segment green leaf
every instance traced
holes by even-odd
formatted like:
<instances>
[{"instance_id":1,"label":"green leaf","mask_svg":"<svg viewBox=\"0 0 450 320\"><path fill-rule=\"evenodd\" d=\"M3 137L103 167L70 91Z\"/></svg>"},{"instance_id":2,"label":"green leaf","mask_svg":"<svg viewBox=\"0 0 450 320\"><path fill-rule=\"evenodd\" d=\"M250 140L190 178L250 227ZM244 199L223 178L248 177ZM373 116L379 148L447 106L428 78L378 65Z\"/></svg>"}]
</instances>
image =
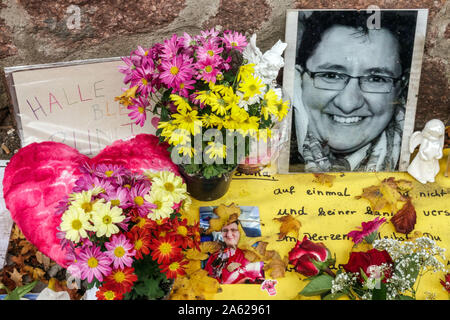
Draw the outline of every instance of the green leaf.
<instances>
[{"instance_id":1,"label":"green leaf","mask_svg":"<svg viewBox=\"0 0 450 320\"><path fill-rule=\"evenodd\" d=\"M202 172L203 176L207 179L209 179L216 176L219 176L220 172L216 169L214 165L206 165Z\"/></svg>"},{"instance_id":2,"label":"green leaf","mask_svg":"<svg viewBox=\"0 0 450 320\"><path fill-rule=\"evenodd\" d=\"M398 300L415 300L415 299L409 296L403 295L399 295L397 299Z\"/></svg>"},{"instance_id":3,"label":"green leaf","mask_svg":"<svg viewBox=\"0 0 450 320\"><path fill-rule=\"evenodd\" d=\"M200 166L197 164L187 164L182 166L184 167L183 168L186 173L190 174L194 174L199 172L200 170Z\"/></svg>"},{"instance_id":4,"label":"green leaf","mask_svg":"<svg viewBox=\"0 0 450 320\"><path fill-rule=\"evenodd\" d=\"M382 282L380 284L380 288L374 288L372 291L372 300L386 300L387 292L386 284Z\"/></svg>"},{"instance_id":5,"label":"green leaf","mask_svg":"<svg viewBox=\"0 0 450 320\"><path fill-rule=\"evenodd\" d=\"M341 292L337 292L335 293L331 293L326 295L321 299L324 300L336 300L341 297L345 295L345 293Z\"/></svg>"},{"instance_id":6,"label":"green leaf","mask_svg":"<svg viewBox=\"0 0 450 320\"><path fill-rule=\"evenodd\" d=\"M20 300L23 296L29 292L34 288L38 281L36 280L26 285L19 287L16 288L6 296L4 300Z\"/></svg>"},{"instance_id":7,"label":"green leaf","mask_svg":"<svg viewBox=\"0 0 450 320\"><path fill-rule=\"evenodd\" d=\"M327 292L331 290L333 278L330 275L326 274L322 274L308 283L305 287L300 293L302 295L307 296L311 296L320 295Z\"/></svg>"},{"instance_id":8,"label":"green leaf","mask_svg":"<svg viewBox=\"0 0 450 320\"><path fill-rule=\"evenodd\" d=\"M94 277L93 281L87 284L87 288L88 290L93 288L95 285L98 289L101 285L100 281Z\"/></svg>"}]
</instances>

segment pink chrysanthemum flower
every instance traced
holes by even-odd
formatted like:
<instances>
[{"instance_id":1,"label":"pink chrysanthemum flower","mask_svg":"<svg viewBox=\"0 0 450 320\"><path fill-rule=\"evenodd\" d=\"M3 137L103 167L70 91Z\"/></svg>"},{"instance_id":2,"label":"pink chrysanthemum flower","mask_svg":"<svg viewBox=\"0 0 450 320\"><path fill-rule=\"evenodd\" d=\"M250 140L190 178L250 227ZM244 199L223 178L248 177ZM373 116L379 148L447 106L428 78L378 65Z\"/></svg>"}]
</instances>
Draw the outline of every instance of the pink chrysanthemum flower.
<instances>
[{"instance_id":1,"label":"pink chrysanthemum flower","mask_svg":"<svg viewBox=\"0 0 450 320\"><path fill-rule=\"evenodd\" d=\"M353 241L356 245L364 240L368 243L372 243L378 235L378 231L379 227L387 220L385 218L381 218L377 217L373 220L368 222L362 222L362 226L358 228L362 230L355 230L348 233L348 237L352 238Z\"/></svg>"},{"instance_id":2,"label":"pink chrysanthemum flower","mask_svg":"<svg viewBox=\"0 0 450 320\"><path fill-rule=\"evenodd\" d=\"M141 126L142 127L143 127L147 118L147 113L145 108L149 106L149 102L148 99L142 96L140 96L136 99L132 98L131 101L132 99L133 104L128 106L127 109L132 111L127 115L131 118L130 119L134 120L136 124Z\"/></svg>"},{"instance_id":3,"label":"pink chrysanthemum flower","mask_svg":"<svg viewBox=\"0 0 450 320\"><path fill-rule=\"evenodd\" d=\"M95 246L91 247L86 246L79 252L78 266L81 272L81 280L88 279L86 280L91 283L94 277L99 281L103 281L103 277L109 275L111 271L111 260L105 253L100 250L100 247Z\"/></svg>"},{"instance_id":4,"label":"pink chrysanthemum flower","mask_svg":"<svg viewBox=\"0 0 450 320\"><path fill-rule=\"evenodd\" d=\"M245 36L238 32L233 32L230 30L226 30L222 39L225 45L228 50L232 50L233 49L238 51L241 52L244 50L247 45L247 40Z\"/></svg>"},{"instance_id":5,"label":"pink chrysanthemum flower","mask_svg":"<svg viewBox=\"0 0 450 320\"><path fill-rule=\"evenodd\" d=\"M95 176L88 174L83 174L75 183L75 185L72 191L74 192L78 192L90 190L94 189L94 188L103 190L102 191L102 193L106 193L111 191L116 188L115 187L111 182L110 180L102 179L96 176Z\"/></svg>"},{"instance_id":6,"label":"pink chrysanthemum flower","mask_svg":"<svg viewBox=\"0 0 450 320\"><path fill-rule=\"evenodd\" d=\"M123 187L119 187L115 189L108 192L99 196L104 199L105 199L106 202L111 202L111 206L116 206L123 209L130 207L131 205L129 197L130 190L127 188Z\"/></svg>"},{"instance_id":7,"label":"pink chrysanthemum flower","mask_svg":"<svg viewBox=\"0 0 450 320\"><path fill-rule=\"evenodd\" d=\"M174 91L172 92L176 93L181 96L187 98L189 97L189 90L192 90L196 88L192 85L196 83L197 82L193 79L189 79L184 81L179 84L178 88L174 89Z\"/></svg>"},{"instance_id":8,"label":"pink chrysanthemum flower","mask_svg":"<svg viewBox=\"0 0 450 320\"><path fill-rule=\"evenodd\" d=\"M144 196L147 195L150 190L150 186L143 184L136 184L135 186L131 187L129 195L129 200L131 204L131 207L138 211L139 216L144 217L148 215L153 209L158 207L155 204L151 203L144 199Z\"/></svg>"},{"instance_id":9,"label":"pink chrysanthemum flower","mask_svg":"<svg viewBox=\"0 0 450 320\"><path fill-rule=\"evenodd\" d=\"M159 77L163 83L170 87L175 89L179 88L180 84L192 78L194 71L193 67L192 60L186 56L176 56L171 59L162 61L161 66L162 71Z\"/></svg>"},{"instance_id":10,"label":"pink chrysanthemum flower","mask_svg":"<svg viewBox=\"0 0 450 320\"><path fill-rule=\"evenodd\" d=\"M104 244L107 250L106 254L111 260L115 269L120 268L122 269L126 267L131 267L133 262L133 258L136 253L134 249L134 245L128 240L124 234L120 234L118 235L116 234L111 237L111 241Z\"/></svg>"},{"instance_id":11,"label":"pink chrysanthemum flower","mask_svg":"<svg viewBox=\"0 0 450 320\"><path fill-rule=\"evenodd\" d=\"M122 57L121 60L127 65L125 66L119 66L119 72L123 73L125 75L124 82L126 84L130 82L133 75L132 71L134 67L134 64L132 59L128 57Z\"/></svg>"},{"instance_id":12,"label":"pink chrysanthemum flower","mask_svg":"<svg viewBox=\"0 0 450 320\"><path fill-rule=\"evenodd\" d=\"M147 65L143 65L132 70L132 75L130 81L130 87L138 86L137 87L136 93L140 93L142 95L147 96L155 91L152 85L153 75L153 68Z\"/></svg>"},{"instance_id":13,"label":"pink chrysanthemum flower","mask_svg":"<svg viewBox=\"0 0 450 320\"><path fill-rule=\"evenodd\" d=\"M198 70L198 74L197 79L202 79L207 82L211 82L215 83L217 75L221 72L217 68L217 67L220 61L217 57L207 57L206 59L199 61L196 63L196 67Z\"/></svg>"},{"instance_id":14,"label":"pink chrysanthemum flower","mask_svg":"<svg viewBox=\"0 0 450 320\"><path fill-rule=\"evenodd\" d=\"M179 40L181 40L181 45L182 45L184 49L189 51L193 49L193 47L198 45L197 41L192 36L185 32L184 31L183 37Z\"/></svg>"},{"instance_id":15,"label":"pink chrysanthemum flower","mask_svg":"<svg viewBox=\"0 0 450 320\"><path fill-rule=\"evenodd\" d=\"M105 164L99 164L99 165L95 167L95 169L94 174L99 177L101 178L110 179L116 180L119 184L122 184L124 177L131 174L130 170L129 170L124 167L119 165Z\"/></svg>"},{"instance_id":16,"label":"pink chrysanthemum flower","mask_svg":"<svg viewBox=\"0 0 450 320\"><path fill-rule=\"evenodd\" d=\"M217 42L215 42L211 39L207 40L203 45L198 48L196 52L197 56L197 60L203 60L209 57L219 56L222 51L223 51L223 47L219 47Z\"/></svg>"},{"instance_id":17,"label":"pink chrysanthemum flower","mask_svg":"<svg viewBox=\"0 0 450 320\"><path fill-rule=\"evenodd\" d=\"M200 35L196 36L196 40L202 43L206 40L211 39L214 41L219 41L218 34L219 36L219 31L218 31L213 28L211 30L207 30L203 31L200 32Z\"/></svg>"},{"instance_id":18,"label":"pink chrysanthemum flower","mask_svg":"<svg viewBox=\"0 0 450 320\"><path fill-rule=\"evenodd\" d=\"M182 48L183 44L182 43L182 38L178 38L177 34L173 34L171 38L164 41L164 46L163 44L161 55L160 53L161 58L168 60L169 60L178 55L180 48Z\"/></svg>"}]
</instances>

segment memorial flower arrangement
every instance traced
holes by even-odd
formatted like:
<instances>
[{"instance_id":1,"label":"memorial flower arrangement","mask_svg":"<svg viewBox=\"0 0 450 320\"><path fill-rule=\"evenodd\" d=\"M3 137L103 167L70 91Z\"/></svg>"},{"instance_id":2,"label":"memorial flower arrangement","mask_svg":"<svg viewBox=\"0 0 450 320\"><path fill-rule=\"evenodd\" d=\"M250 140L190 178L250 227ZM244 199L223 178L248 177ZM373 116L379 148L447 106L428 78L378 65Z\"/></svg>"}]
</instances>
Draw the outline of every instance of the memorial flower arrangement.
<instances>
[{"instance_id":1,"label":"memorial flower arrangement","mask_svg":"<svg viewBox=\"0 0 450 320\"><path fill-rule=\"evenodd\" d=\"M146 171L142 174L135 174L123 166L100 163L92 166L86 165L81 166L82 175L76 182L71 194L61 201L56 213L61 217L59 237L63 246L67 247L68 272L72 275L88 282L88 288L97 287L96 297L101 300L142 299L158 299L168 294L172 279L185 273L184 269L187 262L184 253L190 248L199 248L199 225L188 225L186 219L181 217L181 209L189 207L190 199L186 191L186 186L181 178L170 171Z\"/></svg>"},{"instance_id":2,"label":"memorial flower arrangement","mask_svg":"<svg viewBox=\"0 0 450 320\"><path fill-rule=\"evenodd\" d=\"M156 134L161 140L168 142L174 163L181 164L183 170L189 174L197 174L209 179L232 171L249 152L249 142L251 138L266 139L271 136L271 128L286 116L288 109L288 102L283 100L274 88L263 81L256 71L256 64L244 59L243 53L248 44L246 37L238 32L227 30L223 32L211 29L194 36L185 33L181 36L174 35L162 43L158 43L149 48L139 47L123 60L126 65L119 70L125 75L124 81L129 87L117 99L129 109L129 116L136 124L143 126L150 111L160 117Z\"/></svg>"},{"instance_id":3,"label":"memorial flower arrangement","mask_svg":"<svg viewBox=\"0 0 450 320\"><path fill-rule=\"evenodd\" d=\"M307 277L308 283L299 294L306 296L314 296L319 295L322 299L333 300L345 296L351 299L374 300L401 300L416 299L419 285L423 275L429 272L447 272L445 265L445 249L441 248L430 238L417 235L412 239L405 241L390 239L381 239L378 235L378 229L386 220L377 218L375 220L363 223L361 228L350 232L348 236L352 238L355 244L346 264L340 265L335 273L328 268L335 262L330 259L328 249L322 244L316 244L305 238L294 247L289 254L290 263L295 265L295 270Z\"/></svg>"}]
</instances>

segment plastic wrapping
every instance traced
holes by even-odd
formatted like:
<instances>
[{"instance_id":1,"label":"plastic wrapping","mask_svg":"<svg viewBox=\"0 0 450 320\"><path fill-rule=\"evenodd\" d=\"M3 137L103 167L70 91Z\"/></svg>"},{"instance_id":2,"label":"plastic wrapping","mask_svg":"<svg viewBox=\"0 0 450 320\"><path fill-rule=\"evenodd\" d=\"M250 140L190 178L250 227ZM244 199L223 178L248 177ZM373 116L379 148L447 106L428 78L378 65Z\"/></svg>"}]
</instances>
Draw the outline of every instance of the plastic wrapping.
<instances>
[{"instance_id":1,"label":"plastic wrapping","mask_svg":"<svg viewBox=\"0 0 450 320\"><path fill-rule=\"evenodd\" d=\"M139 126L129 119L127 108L115 101L115 97L121 95L125 86L123 82L123 74L119 72L118 67L124 64L118 56L111 58L85 60L5 68L5 74L22 147L34 142L49 141L61 142L77 149L83 154L90 156L94 156L106 146L119 139L127 139L140 133L155 133L154 121L147 121L143 128ZM146 114L151 118L151 113Z\"/></svg>"}]
</instances>

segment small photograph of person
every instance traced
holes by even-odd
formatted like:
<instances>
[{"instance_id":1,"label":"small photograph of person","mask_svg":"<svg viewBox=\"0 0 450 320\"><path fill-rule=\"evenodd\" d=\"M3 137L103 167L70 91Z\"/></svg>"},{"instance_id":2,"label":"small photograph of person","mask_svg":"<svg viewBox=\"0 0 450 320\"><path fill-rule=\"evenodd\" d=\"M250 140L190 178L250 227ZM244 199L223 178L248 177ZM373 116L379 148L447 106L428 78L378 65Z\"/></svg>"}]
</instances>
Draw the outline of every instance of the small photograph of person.
<instances>
[{"instance_id":1,"label":"small photograph of person","mask_svg":"<svg viewBox=\"0 0 450 320\"><path fill-rule=\"evenodd\" d=\"M406 102L416 27L417 11L396 10L379 10L379 26L368 22L370 15L365 10L326 11L298 11L297 42L293 99L293 108L289 165L289 172L372 171L395 171L400 158Z\"/></svg>"},{"instance_id":2,"label":"small photograph of person","mask_svg":"<svg viewBox=\"0 0 450 320\"><path fill-rule=\"evenodd\" d=\"M241 214L240 219L229 224L223 226L220 232L214 232L210 235L204 235L201 241L217 241L220 245L220 249L216 252L210 255L208 259L204 262L204 268L210 276L216 279L222 284L260 284L265 280L263 268L265 264L261 261L252 262L246 259L244 251L238 247L241 236L241 232L246 232L246 236L260 236L260 230L259 213L256 207L246 207L244 208L255 208L246 212L251 213L258 213L258 217L249 215ZM204 210L200 220L201 226L207 223L209 214ZM244 229L244 224L248 224Z\"/></svg>"}]
</instances>

